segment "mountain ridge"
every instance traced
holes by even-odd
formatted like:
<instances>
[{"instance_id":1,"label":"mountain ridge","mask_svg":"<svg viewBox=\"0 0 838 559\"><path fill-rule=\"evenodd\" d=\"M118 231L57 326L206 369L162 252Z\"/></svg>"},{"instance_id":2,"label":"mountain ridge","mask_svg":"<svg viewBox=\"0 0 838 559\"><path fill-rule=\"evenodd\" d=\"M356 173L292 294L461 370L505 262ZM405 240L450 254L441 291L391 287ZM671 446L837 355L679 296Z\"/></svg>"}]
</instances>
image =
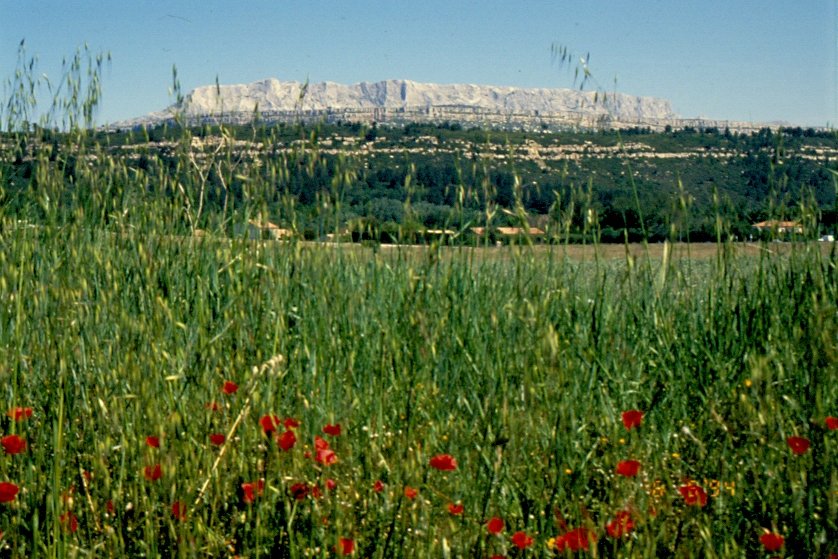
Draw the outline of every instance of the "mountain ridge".
<instances>
[{"instance_id":1,"label":"mountain ridge","mask_svg":"<svg viewBox=\"0 0 838 559\"><path fill-rule=\"evenodd\" d=\"M198 87L188 94L182 108L188 114L207 114L219 109L223 112L251 112L258 106L262 111L287 110L371 109L375 108L398 109L450 106L473 107L491 111L519 113L535 112L550 114L572 111L581 111L599 114L611 114L618 117L677 118L669 101L661 98L635 96L620 93L604 94L568 89L530 88L488 85L423 83L405 79L364 82L348 85L328 81L306 84L294 81L286 82L273 78L245 84Z\"/></svg>"},{"instance_id":2,"label":"mountain ridge","mask_svg":"<svg viewBox=\"0 0 838 559\"><path fill-rule=\"evenodd\" d=\"M147 115L111 124L107 128L116 129L157 125L178 120L189 125L228 123L245 124L257 117L264 122L353 122L404 125L412 122L437 124L454 123L469 126L529 130L568 129L591 130L645 128L655 131L689 128L715 128L748 133L764 128L776 129L788 123L758 123L698 118L682 118L674 112L669 99L558 88L528 88L509 86L423 83L405 79L364 82L348 85L330 81L307 83L269 78L245 84L199 86L187 94L180 103Z\"/></svg>"},{"instance_id":3,"label":"mountain ridge","mask_svg":"<svg viewBox=\"0 0 838 559\"><path fill-rule=\"evenodd\" d=\"M398 122L443 120L476 124L519 126L544 122L596 127L597 123L616 121L639 122L678 119L667 99L615 93L605 94L580 90L467 84L439 84L400 79L366 82L347 85L329 81L312 83L305 83L268 78L246 84L212 85L197 87L187 94L182 101L161 111L111 125L116 126L153 125L179 116L190 122L222 121L243 122L250 120L256 112L268 120L286 120L295 115L309 118L324 117L328 120Z\"/></svg>"}]
</instances>

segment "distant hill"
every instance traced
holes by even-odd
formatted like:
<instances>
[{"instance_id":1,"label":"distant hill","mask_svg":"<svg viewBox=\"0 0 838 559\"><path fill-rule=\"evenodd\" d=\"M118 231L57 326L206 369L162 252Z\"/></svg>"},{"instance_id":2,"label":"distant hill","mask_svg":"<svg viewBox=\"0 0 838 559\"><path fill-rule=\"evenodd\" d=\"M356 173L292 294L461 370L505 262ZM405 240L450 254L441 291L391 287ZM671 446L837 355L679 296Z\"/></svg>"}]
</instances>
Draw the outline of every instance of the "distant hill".
<instances>
[{"instance_id":1,"label":"distant hill","mask_svg":"<svg viewBox=\"0 0 838 559\"><path fill-rule=\"evenodd\" d=\"M737 134L726 129L687 127L662 133L643 128L597 132L495 131L455 124L410 123L403 126L373 126L366 122L344 122L340 124L268 124L232 126L152 127L139 134L125 130L99 133L100 142L155 184L166 176L182 181L183 169L208 164L205 212L223 212L227 199L235 200L260 183L274 198L266 207L279 228L291 227L282 209L291 202L297 213L293 223L307 239L324 235L321 204L338 191L341 223L347 227L362 227L372 239L394 239L405 226L438 231L484 225L488 203L504 210L494 217L495 226L520 226L516 208L525 210L529 224L554 234L558 223L569 227L575 241L588 225L584 206L594 210L603 242L689 238L695 241L715 240L721 217L725 234L741 239L761 236L752 225L765 220L795 220L817 207L817 224L808 233L834 233L838 219L833 173L838 159L838 137L835 132L796 127ZM220 179L217 154L224 153L236 170ZM26 175L25 160L18 174Z\"/></svg>"},{"instance_id":2,"label":"distant hill","mask_svg":"<svg viewBox=\"0 0 838 559\"><path fill-rule=\"evenodd\" d=\"M400 124L415 122L437 123L450 122L471 125L524 129L529 128L617 128L647 125L661 128L678 120L668 100L617 93L606 94L568 89L524 88L481 85L420 83L407 80L391 80L347 85L329 82L307 84L268 79L242 85L217 85L199 87L188 94L181 104L129 121L116 123L111 127L132 127L140 125L154 125L174 118L178 113L190 123L213 122L243 123L252 120L255 114L268 121L321 120L328 122L376 122Z\"/></svg>"}]
</instances>

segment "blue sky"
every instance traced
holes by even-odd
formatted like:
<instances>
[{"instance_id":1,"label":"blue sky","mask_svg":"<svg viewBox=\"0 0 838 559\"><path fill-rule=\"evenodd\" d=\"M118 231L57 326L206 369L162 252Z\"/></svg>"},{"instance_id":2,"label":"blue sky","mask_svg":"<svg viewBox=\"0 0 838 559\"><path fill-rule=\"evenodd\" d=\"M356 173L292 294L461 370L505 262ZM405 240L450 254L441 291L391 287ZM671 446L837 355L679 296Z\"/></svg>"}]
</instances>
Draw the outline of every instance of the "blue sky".
<instances>
[{"instance_id":1,"label":"blue sky","mask_svg":"<svg viewBox=\"0 0 838 559\"><path fill-rule=\"evenodd\" d=\"M97 122L111 122L161 109L171 103L172 65L176 65L183 90L214 83L244 83L266 78L352 83L397 78L440 83L473 83L527 87L573 87L573 72L551 61L551 46L560 45L579 55L590 53L590 69L604 90L667 98L681 116L760 121L785 121L810 127L838 124L838 0L708 0L400 1L345 0L257 1L38 1L0 0L0 80L13 76L20 40L25 39L26 53L38 56L38 70L54 81L61 75L61 60L86 43L92 52L109 52L113 60L103 76L103 98Z\"/></svg>"}]
</instances>

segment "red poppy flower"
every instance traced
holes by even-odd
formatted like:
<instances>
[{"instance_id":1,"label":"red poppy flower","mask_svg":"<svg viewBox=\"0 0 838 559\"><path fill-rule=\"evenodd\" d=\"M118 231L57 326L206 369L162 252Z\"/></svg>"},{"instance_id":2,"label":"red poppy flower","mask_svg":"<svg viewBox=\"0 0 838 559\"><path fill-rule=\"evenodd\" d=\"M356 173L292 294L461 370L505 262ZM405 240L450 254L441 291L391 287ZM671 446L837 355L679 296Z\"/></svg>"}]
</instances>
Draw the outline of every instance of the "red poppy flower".
<instances>
[{"instance_id":1,"label":"red poppy flower","mask_svg":"<svg viewBox=\"0 0 838 559\"><path fill-rule=\"evenodd\" d=\"M376 480L374 484L373 485L373 491L377 493L378 493L382 492L384 488L384 483L380 480Z\"/></svg>"},{"instance_id":2,"label":"red poppy flower","mask_svg":"<svg viewBox=\"0 0 838 559\"><path fill-rule=\"evenodd\" d=\"M115 506L112 500L108 500L105 505L105 509L107 514L111 516L113 516L115 512Z\"/></svg>"},{"instance_id":3,"label":"red poppy flower","mask_svg":"<svg viewBox=\"0 0 838 559\"><path fill-rule=\"evenodd\" d=\"M29 407L15 407L10 409L7 413L8 417L9 417L15 421L19 421L31 417L33 413L33 408Z\"/></svg>"},{"instance_id":4,"label":"red poppy flower","mask_svg":"<svg viewBox=\"0 0 838 559\"><path fill-rule=\"evenodd\" d=\"M0 482L0 503L8 503L14 501L15 498L19 491L19 487L15 484L10 482Z\"/></svg>"},{"instance_id":5,"label":"red poppy flower","mask_svg":"<svg viewBox=\"0 0 838 559\"><path fill-rule=\"evenodd\" d=\"M678 490L687 505L692 506L704 507L707 503L708 498L706 493L702 487L693 483L692 483L678 487Z\"/></svg>"},{"instance_id":6,"label":"red poppy flower","mask_svg":"<svg viewBox=\"0 0 838 559\"><path fill-rule=\"evenodd\" d=\"M223 393L229 395L236 393L239 387L236 383L228 380L223 383L222 390Z\"/></svg>"},{"instance_id":7,"label":"red poppy flower","mask_svg":"<svg viewBox=\"0 0 838 559\"><path fill-rule=\"evenodd\" d=\"M287 430L277 437L276 441L278 445L283 451L287 451L291 449L295 445L297 440L295 435L293 431Z\"/></svg>"},{"instance_id":8,"label":"red poppy flower","mask_svg":"<svg viewBox=\"0 0 838 559\"><path fill-rule=\"evenodd\" d=\"M333 450L327 448L325 449L319 449L316 451L314 459L317 462L324 465L331 465L337 462L338 458L336 454Z\"/></svg>"},{"instance_id":9,"label":"red poppy flower","mask_svg":"<svg viewBox=\"0 0 838 559\"><path fill-rule=\"evenodd\" d=\"M327 424L322 429L323 433L334 436L338 436L341 435L341 424Z\"/></svg>"},{"instance_id":10,"label":"red poppy flower","mask_svg":"<svg viewBox=\"0 0 838 559\"><path fill-rule=\"evenodd\" d=\"M155 448L159 448L160 446L160 438L156 436L147 436L145 440L145 444L150 447Z\"/></svg>"},{"instance_id":11,"label":"red poppy flower","mask_svg":"<svg viewBox=\"0 0 838 559\"><path fill-rule=\"evenodd\" d=\"M15 434L9 435L0 438L0 443L3 447L5 452L11 455L18 454L24 451L26 447L26 441L18 435Z\"/></svg>"},{"instance_id":12,"label":"red poppy flower","mask_svg":"<svg viewBox=\"0 0 838 559\"><path fill-rule=\"evenodd\" d=\"M634 530L635 524L631 516L631 513L627 511L621 511L616 514L614 519L606 525L606 531L609 536L616 539L620 538L630 533Z\"/></svg>"},{"instance_id":13,"label":"red poppy flower","mask_svg":"<svg viewBox=\"0 0 838 559\"><path fill-rule=\"evenodd\" d=\"M796 455L802 455L806 453L810 446L810 442L807 438L795 436L791 436L786 439L787 443L792 452Z\"/></svg>"},{"instance_id":14,"label":"red poppy flower","mask_svg":"<svg viewBox=\"0 0 838 559\"><path fill-rule=\"evenodd\" d=\"M321 437L316 435L314 438L314 448L317 450L323 450L328 449L330 445L326 440Z\"/></svg>"},{"instance_id":15,"label":"red poppy flower","mask_svg":"<svg viewBox=\"0 0 838 559\"><path fill-rule=\"evenodd\" d=\"M639 410L628 410L621 413L621 415L623 424L627 430L630 430L641 426L642 420L644 416L643 412Z\"/></svg>"},{"instance_id":16,"label":"red poppy flower","mask_svg":"<svg viewBox=\"0 0 838 559\"><path fill-rule=\"evenodd\" d=\"M830 416L829 416L825 418L825 424L827 429L830 430L838 430L838 418Z\"/></svg>"},{"instance_id":17,"label":"red poppy flower","mask_svg":"<svg viewBox=\"0 0 838 559\"><path fill-rule=\"evenodd\" d=\"M205 408L208 410L215 412L219 411L221 409L219 404L214 401L212 401L205 404Z\"/></svg>"},{"instance_id":18,"label":"red poppy flower","mask_svg":"<svg viewBox=\"0 0 838 559\"><path fill-rule=\"evenodd\" d=\"M74 533L78 530L78 520L75 514L69 511L68 511L58 516L63 529L69 532Z\"/></svg>"},{"instance_id":19,"label":"red poppy flower","mask_svg":"<svg viewBox=\"0 0 838 559\"><path fill-rule=\"evenodd\" d=\"M448 511L451 515L457 516L461 515L464 511L464 505L460 504L449 503L447 507Z\"/></svg>"},{"instance_id":20,"label":"red poppy flower","mask_svg":"<svg viewBox=\"0 0 838 559\"><path fill-rule=\"evenodd\" d=\"M344 556L350 555L354 553L355 544L354 540L349 538L343 538L343 537L339 539L337 548L339 553Z\"/></svg>"},{"instance_id":21,"label":"red poppy flower","mask_svg":"<svg viewBox=\"0 0 838 559\"><path fill-rule=\"evenodd\" d=\"M301 483L296 483L290 486L290 491L293 498L297 500L304 500L309 494L311 490L310 486L304 482L299 482Z\"/></svg>"},{"instance_id":22,"label":"red poppy flower","mask_svg":"<svg viewBox=\"0 0 838 559\"><path fill-rule=\"evenodd\" d=\"M179 501L175 501L171 507L171 513L173 517L177 520L182 521L186 521L186 514L187 510L186 506L183 502Z\"/></svg>"},{"instance_id":23,"label":"red poppy flower","mask_svg":"<svg viewBox=\"0 0 838 559\"><path fill-rule=\"evenodd\" d=\"M162 468L160 464L153 464L155 465L146 466L144 469L144 476L147 480L151 481L155 481L159 480L162 476Z\"/></svg>"},{"instance_id":24,"label":"red poppy flower","mask_svg":"<svg viewBox=\"0 0 838 559\"><path fill-rule=\"evenodd\" d=\"M242 499L245 504L250 504L254 502L256 497L262 495L264 490L264 480L260 480L253 482L245 482L241 484L242 494Z\"/></svg>"},{"instance_id":25,"label":"red poppy flower","mask_svg":"<svg viewBox=\"0 0 838 559\"><path fill-rule=\"evenodd\" d=\"M499 517L491 517L486 524L486 528L489 534L497 535L503 532L505 525L503 520Z\"/></svg>"},{"instance_id":26,"label":"red poppy flower","mask_svg":"<svg viewBox=\"0 0 838 559\"><path fill-rule=\"evenodd\" d=\"M531 546L533 542L533 538L528 536L524 531L517 531L511 536L511 540L514 545L520 549L525 549Z\"/></svg>"},{"instance_id":27,"label":"red poppy flower","mask_svg":"<svg viewBox=\"0 0 838 559\"><path fill-rule=\"evenodd\" d=\"M325 480L325 485L328 491L334 491L337 487L337 483L334 479L329 478Z\"/></svg>"},{"instance_id":28,"label":"red poppy flower","mask_svg":"<svg viewBox=\"0 0 838 559\"><path fill-rule=\"evenodd\" d=\"M633 460L624 460L619 462L616 467L616 474L621 476L628 477L635 477L638 473L640 469L641 465L639 461Z\"/></svg>"},{"instance_id":29,"label":"red poppy flower","mask_svg":"<svg viewBox=\"0 0 838 559\"><path fill-rule=\"evenodd\" d=\"M209 439L212 444L218 446L223 445L227 437L222 433L212 433L209 435Z\"/></svg>"},{"instance_id":30,"label":"red poppy flower","mask_svg":"<svg viewBox=\"0 0 838 559\"><path fill-rule=\"evenodd\" d=\"M443 471L451 471L457 469L457 462L455 458L448 454L442 454L431 457L429 464L432 468Z\"/></svg>"},{"instance_id":31,"label":"red poppy flower","mask_svg":"<svg viewBox=\"0 0 838 559\"><path fill-rule=\"evenodd\" d=\"M294 429L300 426L300 422L296 419L292 417L288 417L283 422L286 429Z\"/></svg>"},{"instance_id":32,"label":"red poppy flower","mask_svg":"<svg viewBox=\"0 0 838 559\"><path fill-rule=\"evenodd\" d=\"M780 550L784 545L784 537L778 533L766 532L761 535L759 539L765 550L769 552L774 552Z\"/></svg>"},{"instance_id":33,"label":"red poppy flower","mask_svg":"<svg viewBox=\"0 0 838 559\"><path fill-rule=\"evenodd\" d=\"M412 500L418 495L418 490L410 486L405 486L404 490L404 494L407 499Z\"/></svg>"},{"instance_id":34,"label":"red poppy flower","mask_svg":"<svg viewBox=\"0 0 838 559\"><path fill-rule=\"evenodd\" d=\"M588 550L591 543L597 540L596 535L591 531L584 527L580 527L569 531L562 535L556 538L555 545L559 552L565 552L566 548L574 552L581 550Z\"/></svg>"},{"instance_id":35,"label":"red poppy flower","mask_svg":"<svg viewBox=\"0 0 838 559\"><path fill-rule=\"evenodd\" d=\"M261 417L259 421L263 431L266 435L276 431L276 430L280 423L280 419L276 415L268 414Z\"/></svg>"}]
</instances>

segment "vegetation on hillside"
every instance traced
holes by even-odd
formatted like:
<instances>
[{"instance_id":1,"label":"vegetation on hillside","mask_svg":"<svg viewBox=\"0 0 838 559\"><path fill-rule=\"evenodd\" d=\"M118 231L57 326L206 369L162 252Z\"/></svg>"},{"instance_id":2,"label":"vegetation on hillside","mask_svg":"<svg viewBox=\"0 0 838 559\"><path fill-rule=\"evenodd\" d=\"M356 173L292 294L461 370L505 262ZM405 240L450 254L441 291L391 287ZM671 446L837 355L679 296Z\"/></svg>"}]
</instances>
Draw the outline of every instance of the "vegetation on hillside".
<instances>
[{"instance_id":1,"label":"vegetation on hillside","mask_svg":"<svg viewBox=\"0 0 838 559\"><path fill-rule=\"evenodd\" d=\"M752 224L769 219L800 220L808 210L815 213L808 237L836 229L836 204L833 162L838 152L838 140L831 134L795 129L741 136L712 130L685 130L667 133L636 131L529 135L521 133L457 129L451 126L408 126L404 128L380 128L351 124L338 126L268 125L190 129L162 126L146 131L97 133L89 136L86 149L97 150L149 181L177 182L179 174L196 170L203 176L203 228L222 218L225 208L241 206L246 181L258 179L267 191L265 218L284 227L296 226L299 235L311 239L324 237L331 227L363 229L372 239L397 239L399 230L454 229L487 225L517 225L523 220L561 234L560 220L571 220L563 229L571 240L581 240L587 210L595 211L601 242L680 240L704 241L717 239L716 216L725 216L724 234L741 240L759 236ZM15 156L6 168L8 198L27 187L41 156L54 163L70 185L80 182L75 170L81 154L68 150L62 133L42 128L16 143ZM323 200L341 205L337 223L323 224L320 215ZM258 168L258 178L237 171L230 176L229 168L248 169ZM293 201L295 224L282 208ZM158 194L173 197L174 190L163 188Z\"/></svg>"}]
</instances>

